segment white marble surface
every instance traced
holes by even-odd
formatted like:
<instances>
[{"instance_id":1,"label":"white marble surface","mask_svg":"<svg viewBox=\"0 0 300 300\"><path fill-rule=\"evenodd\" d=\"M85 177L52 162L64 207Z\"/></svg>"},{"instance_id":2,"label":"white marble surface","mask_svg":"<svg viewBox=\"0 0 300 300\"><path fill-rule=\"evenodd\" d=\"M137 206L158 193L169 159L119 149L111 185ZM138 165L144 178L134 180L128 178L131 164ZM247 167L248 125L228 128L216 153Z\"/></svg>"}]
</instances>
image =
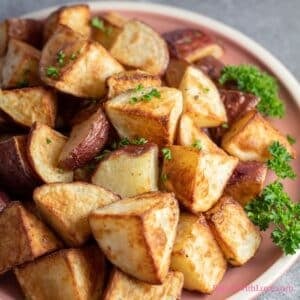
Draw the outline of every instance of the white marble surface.
<instances>
[{"instance_id":1,"label":"white marble surface","mask_svg":"<svg viewBox=\"0 0 300 300\"><path fill-rule=\"evenodd\" d=\"M245 1L237 0L156 0L152 1L142 0L135 2L151 2L168 4L192 10L208 16L212 17L236 28L254 39L270 51L286 65L300 81L300 0L249 0ZM72 1L48 0L0 0L0 19L10 16L16 16L36 10L59 4L67 3ZM298 261L290 270L274 283L275 287L291 286L292 290L290 293L268 292L259 297L260 300L269 300L300 299L300 262Z\"/></svg>"}]
</instances>

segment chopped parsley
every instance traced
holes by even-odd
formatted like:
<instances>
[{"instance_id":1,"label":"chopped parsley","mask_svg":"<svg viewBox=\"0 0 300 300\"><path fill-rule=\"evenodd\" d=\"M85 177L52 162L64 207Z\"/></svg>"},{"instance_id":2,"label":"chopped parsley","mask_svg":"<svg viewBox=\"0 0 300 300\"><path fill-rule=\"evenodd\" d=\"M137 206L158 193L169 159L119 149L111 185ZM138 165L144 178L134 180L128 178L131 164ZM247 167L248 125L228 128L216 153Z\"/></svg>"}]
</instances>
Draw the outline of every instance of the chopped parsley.
<instances>
[{"instance_id":1,"label":"chopped parsley","mask_svg":"<svg viewBox=\"0 0 300 300\"><path fill-rule=\"evenodd\" d=\"M202 144L200 140L195 140L193 144L192 143L192 147L196 148L197 150L201 150L202 148Z\"/></svg>"},{"instance_id":2,"label":"chopped parsley","mask_svg":"<svg viewBox=\"0 0 300 300\"><path fill-rule=\"evenodd\" d=\"M64 66L65 62L66 55L61 49L59 52L58 50L57 57L57 62L60 67Z\"/></svg>"},{"instance_id":3,"label":"chopped parsley","mask_svg":"<svg viewBox=\"0 0 300 300\"><path fill-rule=\"evenodd\" d=\"M54 78L58 78L59 76L59 69L53 66L50 66L46 68L46 75L49 77Z\"/></svg>"},{"instance_id":4,"label":"chopped parsley","mask_svg":"<svg viewBox=\"0 0 300 300\"><path fill-rule=\"evenodd\" d=\"M148 141L148 140L142 137L141 138L137 138L129 140L129 139L125 137L126 138L122 138L119 142L114 142L111 146L112 149L116 149L129 145L143 145L149 142Z\"/></svg>"},{"instance_id":5,"label":"chopped parsley","mask_svg":"<svg viewBox=\"0 0 300 300\"><path fill-rule=\"evenodd\" d=\"M288 134L286 137L290 145L294 145L296 143L296 139L292 136Z\"/></svg>"},{"instance_id":6,"label":"chopped parsley","mask_svg":"<svg viewBox=\"0 0 300 300\"><path fill-rule=\"evenodd\" d=\"M172 154L170 149L168 148L163 148L161 149L164 159L169 160L173 159L172 158Z\"/></svg>"},{"instance_id":7,"label":"chopped parsley","mask_svg":"<svg viewBox=\"0 0 300 300\"><path fill-rule=\"evenodd\" d=\"M154 98L160 98L161 96L160 92L156 89L154 87L153 89L146 93L142 93L142 95L138 97L135 96L131 97L130 101L129 102L130 104L134 104L140 102L148 102L152 100ZM143 86L141 85L139 85L135 90L135 92L140 92L143 90Z\"/></svg>"},{"instance_id":8,"label":"chopped parsley","mask_svg":"<svg viewBox=\"0 0 300 300\"><path fill-rule=\"evenodd\" d=\"M162 182L166 182L168 179L168 175L166 173L162 173L161 176L161 180Z\"/></svg>"},{"instance_id":9,"label":"chopped parsley","mask_svg":"<svg viewBox=\"0 0 300 300\"><path fill-rule=\"evenodd\" d=\"M223 128L226 129L230 128L229 127L228 123L224 123L220 126Z\"/></svg>"},{"instance_id":10,"label":"chopped parsley","mask_svg":"<svg viewBox=\"0 0 300 300\"><path fill-rule=\"evenodd\" d=\"M46 137L46 142L47 144L51 144L52 143L51 139L47 138Z\"/></svg>"},{"instance_id":11,"label":"chopped parsley","mask_svg":"<svg viewBox=\"0 0 300 300\"><path fill-rule=\"evenodd\" d=\"M101 31L107 35L110 35L112 31L112 28L107 26L106 27L103 20L98 18L99 17L93 17L91 21L91 23L92 27L93 27Z\"/></svg>"}]
</instances>

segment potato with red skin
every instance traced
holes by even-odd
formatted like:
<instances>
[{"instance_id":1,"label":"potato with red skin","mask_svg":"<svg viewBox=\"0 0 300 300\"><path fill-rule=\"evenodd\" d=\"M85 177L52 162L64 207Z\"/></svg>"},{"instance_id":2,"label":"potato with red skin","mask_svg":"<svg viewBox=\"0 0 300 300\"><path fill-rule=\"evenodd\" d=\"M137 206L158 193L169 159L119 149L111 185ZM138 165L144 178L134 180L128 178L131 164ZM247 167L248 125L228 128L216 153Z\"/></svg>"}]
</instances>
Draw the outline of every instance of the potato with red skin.
<instances>
[{"instance_id":1,"label":"potato with red skin","mask_svg":"<svg viewBox=\"0 0 300 300\"><path fill-rule=\"evenodd\" d=\"M178 59L171 58L168 65L165 75L165 78L168 86L176 88L178 88L185 72L187 68L190 65L186 61Z\"/></svg>"},{"instance_id":2,"label":"potato with red skin","mask_svg":"<svg viewBox=\"0 0 300 300\"><path fill-rule=\"evenodd\" d=\"M224 51L220 45L218 45L212 36L198 29L187 28L185 29L179 29L163 34L163 36L168 45L169 51L171 57L184 60L190 63L209 55L219 58L222 56Z\"/></svg>"},{"instance_id":3,"label":"potato with red skin","mask_svg":"<svg viewBox=\"0 0 300 300\"><path fill-rule=\"evenodd\" d=\"M6 193L4 191L0 190L0 213L4 210L11 200L10 199Z\"/></svg>"},{"instance_id":4,"label":"potato with red skin","mask_svg":"<svg viewBox=\"0 0 300 300\"><path fill-rule=\"evenodd\" d=\"M106 117L101 108L99 108L96 112L91 115L87 120L74 126L71 132L70 137L66 144L65 144L59 157L59 166L64 169L71 170L84 166L88 162L100 151L106 143L108 138L109 128L109 124Z\"/></svg>"},{"instance_id":5,"label":"potato with red skin","mask_svg":"<svg viewBox=\"0 0 300 300\"><path fill-rule=\"evenodd\" d=\"M215 82L217 82L221 74L222 68L223 70L224 65L221 61L213 56L206 56L194 62L194 65L198 68L199 68Z\"/></svg>"}]
</instances>

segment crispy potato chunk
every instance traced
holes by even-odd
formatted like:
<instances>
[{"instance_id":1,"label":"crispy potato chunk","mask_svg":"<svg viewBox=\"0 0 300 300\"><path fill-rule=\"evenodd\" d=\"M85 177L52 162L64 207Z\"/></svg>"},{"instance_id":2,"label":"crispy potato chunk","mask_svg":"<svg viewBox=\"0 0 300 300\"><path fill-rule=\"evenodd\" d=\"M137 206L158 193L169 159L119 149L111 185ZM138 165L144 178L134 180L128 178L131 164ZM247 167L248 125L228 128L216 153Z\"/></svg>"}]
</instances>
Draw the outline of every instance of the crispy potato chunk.
<instances>
[{"instance_id":1,"label":"crispy potato chunk","mask_svg":"<svg viewBox=\"0 0 300 300\"><path fill-rule=\"evenodd\" d=\"M169 60L169 55L166 43L156 31L155 31L149 26L137 20L129 20L123 27L116 39L110 50L111 55L121 63L126 66L142 70L150 73L154 75L160 75L164 73L167 67Z\"/></svg>"},{"instance_id":2,"label":"crispy potato chunk","mask_svg":"<svg viewBox=\"0 0 300 300\"><path fill-rule=\"evenodd\" d=\"M232 197L237 201L243 206L244 206L250 201L254 198L259 195L263 188L267 173L267 167L264 163L252 161L245 162L240 162L237 166L227 184L225 188L224 193Z\"/></svg>"},{"instance_id":3,"label":"crispy potato chunk","mask_svg":"<svg viewBox=\"0 0 300 300\"><path fill-rule=\"evenodd\" d=\"M209 225L217 241L229 263L235 266L239 266L244 264L253 257L259 246L261 241L260 233L250 220L244 210L239 203L235 201L229 196L223 196L213 208L206 213L206 217Z\"/></svg>"},{"instance_id":4,"label":"crispy potato chunk","mask_svg":"<svg viewBox=\"0 0 300 300\"><path fill-rule=\"evenodd\" d=\"M81 249L67 249L59 251L47 256L40 258L33 262L26 264L15 269L15 274L26 298L34 300L42 299L45 300L62 299L85 300L99 300L102 293L105 274L105 262L104 257L100 251L95 245L87 246Z\"/></svg>"},{"instance_id":5,"label":"crispy potato chunk","mask_svg":"<svg viewBox=\"0 0 300 300\"><path fill-rule=\"evenodd\" d=\"M10 202L11 201L9 197L4 191L0 190L0 213L5 209Z\"/></svg>"},{"instance_id":6,"label":"crispy potato chunk","mask_svg":"<svg viewBox=\"0 0 300 300\"><path fill-rule=\"evenodd\" d=\"M258 161L265 162L270 158L270 154L267 148L275 141L277 141L284 146L291 155L295 158L295 151L284 136L256 111L254 110L247 113L233 124L223 137L222 142L222 146L227 152L243 161Z\"/></svg>"},{"instance_id":7,"label":"crispy potato chunk","mask_svg":"<svg viewBox=\"0 0 300 300\"><path fill-rule=\"evenodd\" d=\"M164 159L162 171L163 184L166 189L171 192L174 192L177 199L189 210L194 213L204 212L211 208L218 200L222 194L227 182L229 179L238 162L237 159L228 155L222 151L217 151L205 152L191 147L171 145L169 149L171 153L171 159Z\"/></svg>"},{"instance_id":8,"label":"crispy potato chunk","mask_svg":"<svg viewBox=\"0 0 300 300\"><path fill-rule=\"evenodd\" d=\"M113 11L108 11L110 12L104 13L103 17L106 21L115 26L122 29L127 22L129 20L117 12Z\"/></svg>"},{"instance_id":9,"label":"crispy potato chunk","mask_svg":"<svg viewBox=\"0 0 300 300\"><path fill-rule=\"evenodd\" d=\"M177 122L182 111L182 96L181 92L173 88L162 87L153 89L151 88L142 89L142 91L131 91L122 94L106 102L105 107L106 112L110 120L120 136L130 138L143 137L150 141L155 143L160 146L173 143L174 141ZM154 96L148 101L142 100L144 96L152 93L154 91L158 92L158 97ZM140 101L133 102L135 99L140 99Z\"/></svg>"},{"instance_id":10,"label":"crispy potato chunk","mask_svg":"<svg viewBox=\"0 0 300 300\"><path fill-rule=\"evenodd\" d=\"M2 69L2 88L17 88L31 86L36 86L41 84L41 81L39 77L38 69L41 52L28 44L14 39L10 39L6 56L5 56Z\"/></svg>"},{"instance_id":11,"label":"crispy potato chunk","mask_svg":"<svg viewBox=\"0 0 300 300\"><path fill-rule=\"evenodd\" d=\"M227 121L226 111L223 103L221 100L220 95L216 87L212 81L200 70L190 65L186 70L186 71L181 81L179 88L182 91L184 104L184 113L189 114L193 119L196 125L202 127L215 127L220 125Z\"/></svg>"},{"instance_id":12,"label":"crispy potato chunk","mask_svg":"<svg viewBox=\"0 0 300 300\"><path fill-rule=\"evenodd\" d=\"M0 253L0 274L4 273L14 267L28 261L31 261L40 256L53 251L61 247L61 244L47 227L36 217L28 211L18 202L14 201L9 204L0 214L0 238L1 242Z\"/></svg>"},{"instance_id":13,"label":"crispy potato chunk","mask_svg":"<svg viewBox=\"0 0 300 300\"><path fill-rule=\"evenodd\" d=\"M54 91L47 89L43 87L31 87L27 88L8 90L0 90L0 108L7 116L11 120L21 126L29 128L36 122L47 125L51 127L55 126L56 115L57 111L57 106L56 95Z\"/></svg>"},{"instance_id":14,"label":"crispy potato chunk","mask_svg":"<svg viewBox=\"0 0 300 300\"><path fill-rule=\"evenodd\" d=\"M224 64L219 60L213 56L206 56L194 62L194 65L198 68L204 73L211 78L214 82L218 83L219 78L221 74L221 72L224 66Z\"/></svg>"},{"instance_id":15,"label":"crispy potato chunk","mask_svg":"<svg viewBox=\"0 0 300 300\"><path fill-rule=\"evenodd\" d=\"M199 291L203 293L211 293L222 279L226 271L227 265L226 261L203 215L196 216L188 213L181 213L179 220L177 231L177 235L175 241L171 258L171 269L177 271L182 272L184 276L184 288L190 290Z\"/></svg>"},{"instance_id":16,"label":"crispy potato chunk","mask_svg":"<svg viewBox=\"0 0 300 300\"><path fill-rule=\"evenodd\" d=\"M107 90L105 82L107 78L116 73L123 71L123 68L98 42L89 40L80 34L65 26L60 25L51 37L43 49L39 69L41 78L46 84L54 87L60 91L79 97L94 98L98 98L104 96Z\"/></svg>"},{"instance_id":17,"label":"crispy potato chunk","mask_svg":"<svg viewBox=\"0 0 300 300\"><path fill-rule=\"evenodd\" d=\"M192 29L188 28L186 29L179 29L169 32L165 33L163 36L167 43L171 57L185 60L190 63L209 55L218 58L222 56L224 52L221 46L216 43L213 37L204 32L197 29Z\"/></svg>"},{"instance_id":18,"label":"crispy potato chunk","mask_svg":"<svg viewBox=\"0 0 300 300\"><path fill-rule=\"evenodd\" d=\"M88 216L91 211L97 208L104 206L120 199L118 196L105 189L87 183L79 182L73 183L55 183L44 185L35 189L33 196L33 198L39 210L46 220L64 240L69 246L79 246L86 242L91 235L91 231L88 222Z\"/></svg>"},{"instance_id":19,"label":"crispy potato chunk","mask_svg":"<svg viewBox=\"0 0 300 300\"><path fill-rule=\"evenodd\" d=\"M129 197L144 193L158 190L157 184L158 180L158 147L154 144L148 144L141 146L127 146L113 152L106 158L100 162L92 177L91 181L92 183L108 189L118 194L122 197Z\"/></svg>"},{"instance_id":20,"label":"crispy potato chunk","mask_svg":"<svg viewBox=\"0 0 300 300\"><path fill-rule=\"evenodd\" d=\"M105 255L110 261L124 272L140 280L154 284L162 284L167 275L170 263L170 257L175 237L179 214L178 203L172 194L159 192L152 192L121 200L96 210L90 214L89 220L94 236Z\"/></svg>"},{"instance_id":21,"label":"crispy potato chunk","mask_svg":"<svg viewBox=\"0 0 300 300\"><path fill-rule=\"evenodd\" d=\"M30 191L38 184L38 180L35 173L32 169L28 160L27 155L27 136L14 136L12 137L0 142L0 178L1 184L14 192L23 192Z\"/></svg>"},{"instance_id":22,"label":"crispy potato chunk","mask_svg":"<svg viewBox=\"0 0 300 300\"><path fill-rule=\"evenodd\" d=\"M44 29L43 34L44 42L46 42L53 34L56 30L60 24L67 26L72 29L72 30L81 34L84 36L89 37L91 32L90 24L90 20L91 14L89 6L84 4L77 4L79 5L64 6L55 11L49 15L44 24Z\"/></svg>"},{"instance_id":23,"label":"crispy potato chunk","mask_svg":"<svg viewBox=\"0 0 300 300\"><path fill-rule=\"evenodd\" d=\"M58 168L58 159L61 152L67 140L67 138L58 132L45 125L35 123L33 127L29 136L28 148L27 152L28 152L29 161L32 167L35 171L41 180L46 183L57 182L71 182L73 179L73 171L66 171Z\"/></svg>"},{"instance_id":24,"label":"crispy potato chunk","mask_svg":"<svg viewBox=\"0 0 300 300\"><path fill-rule=\"evenodd\" d=\"M133 70L129 71L126 71L112 75L107 81L108 89L108 98L113 98L126 91L134 89L140 86L145 87L157 87L161 86L161 80L159 76L153 75L143 71L137 70Z\"/></svg>"},{"instance_id":25,"label":"crispy potato chunk","mask_svg":"<svg viewBox=\"0 0 300 300\"><path fill-rule=\"evenodd\" d=\"M178 300L181 298L181 294L183 283L183 277L182 273L178 272L169 272L164 281L161 285L152 285L148 283L143 282L133 278L127 275L115 268L112 272L109 282L104 294L103 299L104 300L128 299L130 294L130 300L168 300L166 299Z\"/></svg>"}]
</instances>

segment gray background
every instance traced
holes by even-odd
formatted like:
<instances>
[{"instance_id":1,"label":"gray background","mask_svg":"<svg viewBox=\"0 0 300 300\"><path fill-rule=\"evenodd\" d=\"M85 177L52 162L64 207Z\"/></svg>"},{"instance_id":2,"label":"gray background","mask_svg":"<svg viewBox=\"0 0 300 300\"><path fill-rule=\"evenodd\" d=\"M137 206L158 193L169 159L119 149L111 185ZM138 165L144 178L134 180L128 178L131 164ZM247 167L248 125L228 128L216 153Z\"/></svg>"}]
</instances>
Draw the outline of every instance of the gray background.
<instances>
[{"instance_id":1,"label":"gray background","mask_svg":"<svg viewBox=\"0 0 300 300\"><path fill-rule=\"evenodd\" d=\"M265 47L284 63L300 81L300 0L250 0L246 1L236 0L175 0L145 1L141 0L135 2L147 2L168 4L192 10L224 22L225 23L232 26L251 37ZM16 16L53 5L67 3L72 1L46 0L0 0L0 19L8 17ZM281 293L267 293L259 297L260 300L289 299L300 299L300 260L293 267L274 284L274 286L285 286L289 285L293 287L293 292L287 294Z\"/></svg>"}]
</instances>

